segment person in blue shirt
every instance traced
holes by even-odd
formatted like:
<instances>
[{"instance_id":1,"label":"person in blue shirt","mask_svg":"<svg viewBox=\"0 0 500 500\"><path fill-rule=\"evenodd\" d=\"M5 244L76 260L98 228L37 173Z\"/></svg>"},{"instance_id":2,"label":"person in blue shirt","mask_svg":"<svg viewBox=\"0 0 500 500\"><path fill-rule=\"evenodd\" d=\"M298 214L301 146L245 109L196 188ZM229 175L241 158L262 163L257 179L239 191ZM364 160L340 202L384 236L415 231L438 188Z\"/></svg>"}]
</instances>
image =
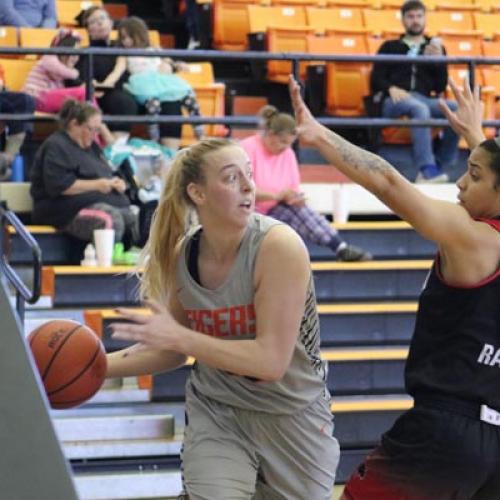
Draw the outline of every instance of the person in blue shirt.
<instances>
[{"instance_id":1,"label":"person in blue shirt","mask_svg":"<svg viewBox=\"0 0 500 500\"><path fill-rule=\"evenodd\" d=\"M55 0L0 0L0 25L8 26L29 27L56 28L57 24L57 15L56 11Z\"/></svg>"}]
</instances>

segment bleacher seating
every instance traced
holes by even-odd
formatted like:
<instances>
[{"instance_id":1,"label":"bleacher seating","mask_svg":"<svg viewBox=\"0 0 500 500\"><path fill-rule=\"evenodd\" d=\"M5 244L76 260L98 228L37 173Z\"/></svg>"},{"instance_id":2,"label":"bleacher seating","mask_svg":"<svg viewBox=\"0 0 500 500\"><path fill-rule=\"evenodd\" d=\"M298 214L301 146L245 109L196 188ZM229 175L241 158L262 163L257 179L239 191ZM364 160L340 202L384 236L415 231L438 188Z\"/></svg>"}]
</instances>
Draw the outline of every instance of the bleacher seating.
<instances>
[{"instance_id":1,"label":"bleacher seating","mask_svg":"<svg viewBox=\"0 0 500 500\"><path fill-rule=\"evenodd\" d=\"M362 98L369 94L369 79L370 65L363 63L349 63L327 62L326 67L326 78L325 93L326 109L329 114L341 116L360 116L364 114L363 102ZM328 32L326 37L307 37L308 52L320 54L362 54L367 52L366 33L345 33L338 31Z\"/></svg>"},{"instance_id":2,"label":"bleacher seating","mask_svg":"<svg viewBox=\"0 0 500 500\"><path fill-rule=\"evenodd\" d=\"M322 355L331 365L329 385L334 394L332 409L336 416L336 434L342 445L342 457L338 477L341 483L399 414L412 405L411 398L404 395L403 368L413 327L417 297L435 249L433 244L420 238L408 225L389 223L351 223L338 227L349 242L371 249L377 260L369 263L350 264L331 262L331 251L309 245L319 302L318 308L322 332ZM111 307L118 305L138 306L136 291L137 279L129 273L129 266L101 269L72 266L78 257L69 238L49 227L30 227L31 232L41 244L44 258L43 293L52 300L53 314L63 314L68 308L82 310L86 323L99 333L111 351L122 346L109 336L109 324L119 316ZM298 0L291 6L274 3L269 9L299 9L305 13L307 30L302 33L308 52L320 54L353 54L374 53L383 38L374 37L364 26L352 26L350 20L342 23L341 9L355 12L354 17L361 17L360 4L371 9L382 6L359 0L330 0L330 7L314 7L307 1ZM370 64L330 63L326 67L328 93L326 97L328 113L341 116L357 116L363 114L361 97L367 94ZM200 102L203 116L222 116L224 112L225 85L215 81L212 63L190 63L190 71L179 74L192 85ZM178 371L153 377L142 377L134 381L151 410L156 402L183 402L185 380L190 368L189 364ZM3 58L0 62L6 69L7 86L19 89L34 61ZM469 47L444 40L450 54L481 52L496 58L500 52L497 41L484 42L476 35ZM218 48L236 49L248 32L233 28L217 38ZM182 429L177 435L169 434L167 445L157 455L178 459ZM14 231L10 231L13 262L24 265L31 257L21 246ZM478 81L490 85L496 80L496 93L500 96L500 71L493 67L478 71ZM287 50L298 52L302 49L272 45L273 35L281 31L297 32L273 26L276 19L266 10L271 26L266 26L268 44L277 51ZM310 12L321 20L321 13L335 11L336 21L312 24ZM82 445L76 452L67 439L64 450L72 460L82 459ZM225 127L209 124L206 135L225 135ZM193 141L191 126L186 124L183 128L183 144ZM382 36L394 35L389 25L379 31ZM274 72L275 81L281 81L287 69ZM336 26L351 28L350 32L329 29ZM108 457L112 453L110 444L100 459ZM24 36L26 43L34 43L32 38ZM492 26L487 36L495 38ZM384 4L389 12L393 4ZM100 402L100 409L108 409ZM226 5L237 5L236 0ZM327 36L314 36L320 32Z\"/></svg>"},{"instance_id":3,"label":"bleacher seating","mask_svg":"<svg viewBox=\"0 0 500 500\"><path fill-rule=\"evenodd\" d=\"M469 31L474 29L474 21L472 12L466 11L437 11L432 13L432 15L427 16L426 27L427 33L431 36L437 35L443 28L461 31Z\"/></svg>"},{"instance_id":4,"label":"bleacher seating","mask_svg":"<svg viewBox=\"0 0 500 500\"><path fill-rule=\"evenodd\" d=\"M189 71L182 71L177 74L191 84L195 93L201 109L201 115L209 117L220 117L225 115L225 84L217 82L214 79L212 64L207 62L201 63L188 63ZM221 137L226 135L227 131L224 125L217 124L205 125L205 135L212 137ZM182 134L181 141L184 145L189 144L195 140L192 126L186 123L182 128Z\"/></svg>"},{"instance_id":5,"label":"bleacher seating","mask_svg":"<svg viewBox=\"0 0 500 500\"><path fill-rule=\"evenodd\" d=\"M401 22L401 18L400 11L395 9L386 9L382 10L368 9L363 10L364 27L373 33L373 35L380 35L383 31L387 31L389 30L395 33L403 33L403 28Z\"/></svg>"},{"instance_id":6,"label":"bleacher seating","mask_svg":"<svg viewBox=\"0 0 500 500\"><path fill-rule=\"evenodd\" d=\"M58 29L21 27L19 30L19 47L30 48L49 48L53 39L58 32ZM86 29L75 28L82 40L81 45L84 46L88 45L88 35ZM37 58L40 56L28 55L26 56L30 58Z\"/></svg>"},{"instance_id":7,"label":"bleacher seating","mask_svg":"<svg viewBox=\"0 0 500 500\"><path fill-rule=\"evenodd\" d=\"M220 0L213 3L213 44L215 49L222 50L232 50L239 51L248 49L247 35L250 31L249 20L247 5L251 3L246 1L243 2L235 0Z\"/></svg>"},{"instance_id":8,"label":"bleacher seating","mask_svg":"<svg viewBox=\"0 0 500 500\"><path fill-rule=\"evenodd\" d=\"M2 26L0 29L0 46L5 47L18 47L18 32L16 27L10 26Z\"/></svg>"},{"instance_id":9,"label":"bleacher seating","mask_svg":"<svg viewBox=\"0 0 500 500\"><path fill-rule=\"evenodd\" d=\"M94 5L97 6L102 6L103 2L100 0L85 0L81 1L73 0L56 0L56 8L58 21L60 26L68 26L72 27L78 25L77 16L83 11Z\"/></svg>"},{"instance_id":10,"label":"bleacher seating","mask_svg":"<svg viewBox=\"0 0 500 500\"><path fill-rule=\"evenodd\" d=\"M20 91L24 84L29 73L36 62L36 60L28 59L0 58L0 65L3 69L5 74L5 83L8 88L13 91Z\"/></svg>"},{"instance_id":11,"label":"bleacher seating","mask_svg":"<svg viewBox=\"0 0 500 500\"><path fill-rule=\"evenodd\" d=\"M307 52L307 45L306 38L314 33L314 29L310 27L278 28L270 28L267 29L267 48L268 52L284 53L303 52ZM267 64L267 76L268 80L280 83L286 83L292 70L292 63L285 61L269 61ZM299 62L299 75L301 79L305 78L307 62Z\"/></svg>"},{"instance_id":12,"label":"bleacher seating","mask_svg":"<svg viewBox=\"0 0 500 500\"><path fill-rule=\"evenodd\" d=\"M247 7L249 18L249 27L250 33L265 33L269 27L278 28L288 28L303 27L307 26L305 6L273 6L249 5Z\"/></svg>"}]
</instances>

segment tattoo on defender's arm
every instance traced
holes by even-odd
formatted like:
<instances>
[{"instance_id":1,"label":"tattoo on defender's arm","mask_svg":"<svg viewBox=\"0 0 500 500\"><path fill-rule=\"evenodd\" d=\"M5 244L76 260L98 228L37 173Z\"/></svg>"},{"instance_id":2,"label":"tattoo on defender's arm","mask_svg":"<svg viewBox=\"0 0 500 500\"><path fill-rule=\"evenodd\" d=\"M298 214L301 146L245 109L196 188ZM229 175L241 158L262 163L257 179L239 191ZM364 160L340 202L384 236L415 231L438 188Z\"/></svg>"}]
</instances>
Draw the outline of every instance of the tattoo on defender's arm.
<instances>
[{"instance_id":1,"label":"tattoo on defender's arm","mask_svg":"<svg viewBox=\"0 0 500 500\"><path fill-rule=\"evenodd\" d=\"M356 146L349 143L334 133L330 133L327 140L333 145L340 155L343 161L356 170L364 170L383 173L392 170L393 168L390 164L381 158L371 153L362 150Z\"/></svg>"}]
</instances>

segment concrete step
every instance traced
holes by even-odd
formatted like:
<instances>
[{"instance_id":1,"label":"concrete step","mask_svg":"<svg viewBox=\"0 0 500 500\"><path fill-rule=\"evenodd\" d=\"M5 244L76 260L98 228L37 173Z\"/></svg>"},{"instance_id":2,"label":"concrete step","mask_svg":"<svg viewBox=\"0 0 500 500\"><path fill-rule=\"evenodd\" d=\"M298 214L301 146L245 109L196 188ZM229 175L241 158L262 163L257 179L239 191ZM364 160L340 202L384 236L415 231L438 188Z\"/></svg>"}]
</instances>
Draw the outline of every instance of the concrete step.
<instances>
[{"instance_id":1,"label":"concrete step","mask_svg":"<svg viewBox=\"0 0 500 500\"><path fill-rule=\"evenodd\" d=\"M164 499L178 496L182 490L181 471L177 470L141 471L133 472L107 472L87 474L76 474L74 478L77 490L81 500L120 500L129 499L133 500L144 499Z\"/></svg>"}]
</instances>

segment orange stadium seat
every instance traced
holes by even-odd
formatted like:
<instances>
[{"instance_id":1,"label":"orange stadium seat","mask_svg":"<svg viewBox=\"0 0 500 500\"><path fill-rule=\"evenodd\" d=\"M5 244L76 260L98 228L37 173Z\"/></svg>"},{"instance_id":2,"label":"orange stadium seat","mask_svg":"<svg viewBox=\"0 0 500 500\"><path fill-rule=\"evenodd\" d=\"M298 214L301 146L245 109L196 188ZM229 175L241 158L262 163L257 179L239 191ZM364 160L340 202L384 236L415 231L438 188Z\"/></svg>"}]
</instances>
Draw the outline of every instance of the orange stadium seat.
<instances>
[{"instance_id":1,"label":"orange stadium seat","mask_svg":"<svg viewBox=\"0 0 500 500\"><path fill-rule=\"evenodd\" d=\"M58 32L58 29L36 28L28 28L24 27L19 29L19 46L27 48L46 48L50 47L51 41ZM76 29L75 27L74 31L78 32L81 38L81 46L84 47L88 45L89 40L87 31L84 29ZM29 58L37 58L40 56L34 55L25 55Z\"/></svg>"},{"instance_id":2,"label":"orange stadium seat","mask_svg":"<svg viewBox=\"0 0 500 500\"><path fill-rule=\"evenodd\" d=\"M19 29L19 47L31 48L38 47L42 48L46 48L50 47L51 41L59 31L58 29L40 28L35 28L23 27Z\"/></svg>"},{"instance_id":3,"label":"orange stadium seat","mask_svg":"<svg viewBox=\"0 0 500 500\"><path fill-rule=\"evenodd\" d=\"M475 0L475 4L479 7L481 11L487 12L492 11L492 12L496 12L500 10L500 6L498 2L498 0Z\"/></svg>"},{"instance_id":4,"label":"orange stadium seat","mask_svg":"<svg viewBox=\"0 0 500 500\"><path fill-rule=\"evenodd\" d=\"M442 0L436 4L436 10L453 11L471 11L471 12L480 10L480 7L474 3L474 0Z\"/></svg>"},{"instance_id":5,"label":"orange stadium seat","mask_svg":"<svg viewBox=\"0 0 500 500\"><path fill-rule=\"evenodd\" d=\"M0 61L0 66L3 68L5 76L5 83L6 87L13 91L20 91L23 87L29 73L36 62L35 60L25 59L20 59L2 58Z\"/></svg>"},{"instance_id":6,"label":"orange stadium seat","mask_svg":"<svg viewBox=\"0 0 500 500\"><path fill-rule=\"evenodd\" d=\"M268 28L267 33L267 48L269 52L307 52L306 36L314 34L314 28L305 27L295 28ZM292 70L292 63L287 61L271 61L266 64L268 69L267 76L268 80L280 83L287 83L290 74ZM299 75L302 80L305 76L307 63L302 61L299 65Z\"/></svg>"},{"instance_id":7,"label":"orange stadium seat","mask_svg":"<svg viewBox=\"0 0 500 500\"><path fill-rule=\"evenodd\" d=\"M385 40L383 38L371 36L368 36L366 42L367 40L367 44L368 52L371 55L375 55L377 54L380 47Z\"/></svg>"},{"instance_id":8,"label":"orange stadium seat","mask_svg":"<svg viewBox=\"0 0 500 500\"><path fill-rule=\"evenodd\" d=\"M325 0L325 7L337 7L358 8L369 8L378 7L374 4L379 1L377 0Z\"/></svg>"},{"instance_id":9,"label":"orange stadium seat","mask_svg":"<svg viewBox=\"0 0 500 500\"><path fill-rule=\"evenodd\" d=\"M249 17L249 33L255 33L266 32L268 27L279 28L294 28L298 26L303 27L307 26L306 12L304 6L288 6L284 7L272 6L271 7L254 5L247 5Z\"/></svg>"},{"instance_id":10,"label":"orange stadium seat","mask_svg":"<svg viewBox=\"0 0 500 500\"><path fill-rule=\"evenodd\" d=\"M440 37L441 35L448 56L457 57L473 57L482 56L482 39L480 34L473 34L468 36L464 33L457 32L453 34L444 32L440 32ZM464 76L468 75L468 67L465 65L449 65L448 70L449 76L456 81L462 81ZM482 80L482 76L478 69L476 69L475 78L478 83Z\"/></svg>"},{"instance_id":11,"label":"orange stadium seat","mask_svg":"<svg viewBox=\"0 0 500 500\"><path fill-rule=\"evenodd\" d=\"M488 39L492 39L495 33L500 27L500 13L483 13L475 12L473 14L474 22L474 26L476 30L483 32L484 38Z\"/></svg>"},{"instance_id":12,"label":"orange stadium seat","mask_svg":"<svg viewBox=\"0 0 500 500\"><path fill-rule=\"evenodd\" d=\"M360 8L336 7L326 8L308 7L306 9L307 23L309 26L314 28L316 33L322 34L328 29L334 27L342 29L348 29L352 28L357 29L364 27L362 12Z\"/></svg>"},{"instance_id":13,"label":"orange stadium seat","mask_svg":"<svg viewBox=\"0 0 500 500\"><path fill-rule=\"evenodd\" d=\"M225 104L225 85L222 83L215 83L213 77L213 68L211 62L204 62L200 63L188 63L189 71L180 72L177 74L191 84L195 93L201 109L201 115L209 117L220 117L224 116L225 112L224 108ZM205 125L205 134L211 137L216 136L220 137L226 135L226 130L225 126L217 124ZM182 131L181 141L183 145L189 144L196 141L191 124L183 124Z\"/></svg>"},{"instance_id":14,"label":"orange stadium seat","mask_svg":"<svg viewBox=\"0 0 500 500\"><path fill-rule=\"evenodd\" d=\"M18 47L18 28L13 26L0 26L0 47Z\"/></svg>"},{"instance_id":15,"label":"orange stadium seat","mask_svg":"<svg viewBox=\"0 0 500 500\"><path fill-rule=\"evenodd\" d=\"M444 29L463 31L469 31L474 29L474 20L471 12L465 11L435 11L433 12L429 12L427 16L426 27L426 33L430 36L435 36L440 31Z\"/></svg>"},{"instance_id":16,"label":"orange stadium seat","mask_svg":"<svg viewBox=\"0 0 500 500\"><path fill-rule=\"evenodd\" d=\"M56 0L56 7L58 23L62 26L77 26L76 18L81 11L85 10L94 5L102 6L102 0L86 0L82 1L68 0Z\"/></svg>"},{"instance_id":17,"label":"orange stadium seat","mask_svg":"<svg viewBox=\"0 0 500 500\"><path fill-rule=\"evenodd\" d=\"M317 6L322 5L322 0L271 0L271 5L274 6Z\"/></svg>"},{"instance_id":18,"label":"orange stadium seat","mask_svg":"<svg viewBox=\"0 0 500 500\"><path fill-rule=\"evenodd\" d=\"M207 85L215 83L214 76L213 67L211 62L198 62L194 63L189 63L188 65L189 71L183 71L177 74L193 86L198 85Z\"/></svg>"},{"instance_id":19,"label":"orange stadium seat","mask_svg":"<svg viewBox=\"0 0 500 500\"><path fill-rule=\"evenodd\" d=\"M359 116L364 114L363 99L369 92L369 83L370 65L365 63L348 63L326 62L326 78L325 93L326 109L329 114L339 116ZM323 37L307 36L308 52L318 54L337 54L350 55L367 53L366 33L350 34L337 32Z\"/></svg>"},{"instance_id":20,"label":"orange stadium seat","mask_svg":"<svg viewBox=\"0 0 500 500\"><path fill-rule=\"evenodd\" d=\"M328 44L335 53L342 54L369 54L368 45L368 38L371 33L365 29L327 29L325 33L326 37L329 38Z\"/></svg>"},{"instance_id":21,"label":"orange stadium seat","mask_svg":"<svg viewBox=\"0 0 500 500\"><path fill-rule=\"evenodd\" d=\"M213 3L213 39L214 47L219 50L229 50L242 51L248 48L247 34L249 33L249 18L247 6L258 2L244 0L246 1L228 0L218 0Z\"/></svg>"},{"instance_id":22,"label":"orange stadium seat","mask_svg":"<svg viewBox=\"0 0 500 500\"><path fill-rule=\"evenodd\" d=\"M500 65L486 65L482 67L482 72L485 85L493 88L496 99L500 98ZM500 53L500 40L495 42L483 41L483 52L485 57L497 57ZM496 116L500 118L500 106L497 105L498 110Z\"/></svg>"},{"instance_id":23,"label":"orange stadium seat","mask_svg":"<svg viewBox=\"0 0 500 500\"><path fill-rule=\"evenodd\" d=\"M365 9L363 12L364 24L365 28L371 31L375 35L379 35L384 31L391 31L397 33L403 33L403 28L401 22L400 10L387 9L383 10Z\"/></svg>"}]
</instances>

